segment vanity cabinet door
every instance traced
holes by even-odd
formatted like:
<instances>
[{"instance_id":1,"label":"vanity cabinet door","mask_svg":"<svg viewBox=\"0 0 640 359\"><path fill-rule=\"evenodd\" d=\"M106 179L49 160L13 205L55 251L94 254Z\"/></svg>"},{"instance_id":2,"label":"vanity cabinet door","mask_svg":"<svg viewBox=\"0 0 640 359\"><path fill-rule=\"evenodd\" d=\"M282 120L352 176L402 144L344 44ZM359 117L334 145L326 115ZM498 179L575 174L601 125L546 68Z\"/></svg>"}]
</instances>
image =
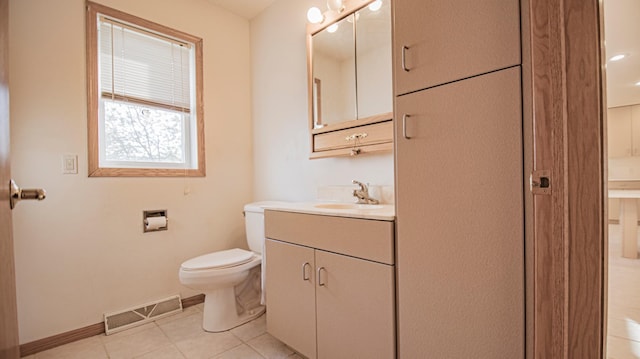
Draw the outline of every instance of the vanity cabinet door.
<instances>
[{"instance_id":1,"label":"vanity cabinet door","mask_svg":"<svg viewBox=\"0 0 640 359\"><path fill-rule=\"evenodd\" d=\"M270 334L279 339L301 354L311 359L316 358L316 314L315 310L316 302L315 298L314 249L306 247L267 239L265 245L265 251L267 260L266 273L266 298L268 310L267 330Z\"/></svg>"},{"instance_id":2,"label":"vanity cabinet door","mask_svg":"<svg viewBox=\"0 0 640 359\"><path fill-rule=\"evenodd\" d=\"M608 158L628 157L632 156L632 135L633 131L632 120L632 106L624 106L620 107L610 108L607 110L608 132Z\"/></svg>"},{"instance_id":3,"label":"vanity cabinet door","mask_svg":"<svg viewBox=\"0 0 640 359\"><path fill-rule=\"evenodd\" d=\"M318 358L334 359L345 358L395 358L394 271L392 266L323 251L316 249L317 340Z\"/></svg>"},{"instance_id":4,"label":"vanity cabinet door","mask_svg":"<svg viewBox=\"0 0 640 359\"><path fill-rule=\"evenodd\" d=\"M398 293L398 352L400 358L522 358L524 351L524 258L522 120L520 69L516 67L401 96L396 97L396 119L406 118L404 135L401 119L396 128L396 206Z\"/></svg>"},{"instance_id":5,"label":"vanity cabinet door","mask_svg":"<svg viewBox=\"0 0 640 359\"><path fill-rule=\"evenodd\" d=\"M623 106L610 108L607 110L608 136L608 158L616 158L636 156L640 156L640 105L632 105L630 106Z\"/></svg>"},{"instance_id":6,"label":"vanity cabinet door","mask_svg":"<svg viewBox=\"0 0 640 359\"><path fill-rule=\"evenodd\" d=\"M393 51L395 94L400 95L519 64L520 60L520 9L518 0L452 0L448 1L436 0L394 0L392 4L394 11L394 28Z\"/></svg>"}]
</instances>

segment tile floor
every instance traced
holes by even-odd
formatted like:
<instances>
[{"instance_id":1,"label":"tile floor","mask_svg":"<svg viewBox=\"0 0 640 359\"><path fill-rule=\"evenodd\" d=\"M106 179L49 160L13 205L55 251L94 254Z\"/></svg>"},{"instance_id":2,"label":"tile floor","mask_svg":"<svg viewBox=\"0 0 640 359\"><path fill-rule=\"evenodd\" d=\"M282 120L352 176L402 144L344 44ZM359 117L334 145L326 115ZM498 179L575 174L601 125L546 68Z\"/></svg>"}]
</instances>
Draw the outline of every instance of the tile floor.
<instances>
[{"instance_id":1,"label":"tile floor","mask_svg":"<svg viewBox=\"0 0 640 359\"><path fill-rule=\"evenodd\" d=\"M139 358L167 359L180 358L250 359L277 358L302 359L297 354L266 332L266 314L244 325L223 333L208 333L201 330L202 304L185 309L182 313L108 336L99 335L32 355L26 358L33 359L64 359ZM640 359L640 259L626 259L621 256L621 225L611 224L609 228L608 320L607 337L607 359Z\"/></svg>"},{"instance_id":2,"label":"tile floor","mask_svg":"<svg viewBox=\"0 0 640 359\"><path fill-rule=\"evenodd\" d=\"M226 332L220 333L209 333L202 330L202 304L186 309L181 313L117 333L108 336L100 335L92 337L28 356L29 359L100 359L104 358L183 359L199 358L206 359L267 359L276 358L303 359L289 348L266 332L266 315Z\"/></svg>"},{"instance_id":3,"label":"tile floor","mask_svg":"<svg viewBox=\"0 0 640 359\"><path fill-rule=\"evenodd\" d=\"M622 229L620 225L609 224L609 233L608 300L607 347L607 359L633 359L640 358L640 259L628 259L621 256L621 247Z\"/></svg>"}]
</instances>

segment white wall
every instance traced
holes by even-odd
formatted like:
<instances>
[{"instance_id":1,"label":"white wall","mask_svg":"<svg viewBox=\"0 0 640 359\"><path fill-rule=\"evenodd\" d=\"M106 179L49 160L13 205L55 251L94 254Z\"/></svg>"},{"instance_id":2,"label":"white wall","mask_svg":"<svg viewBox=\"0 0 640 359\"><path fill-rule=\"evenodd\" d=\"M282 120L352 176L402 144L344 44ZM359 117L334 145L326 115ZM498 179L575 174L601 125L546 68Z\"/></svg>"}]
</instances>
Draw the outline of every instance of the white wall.
<instances>
[{"instance_id":1,"label":"white wall","mask_svg":"<svg viewBox=\"0 0 640 359\"><path fill-rule=\"evenodd\" d=\"M366 156L309 160L310 144L308 132L309 124L307 103L306 54L305 32L306 28L306 11L312 4L324 9L325 1L277 0L272 6L251 21L252 112L254 136L254 191L256 199L301 200L312 200L316 198L316 191L319 186L332 185L350 185L352 178L378 185L393 185L393 157L391 153Z\"/></svg>"},{"instance_id":2,"label":"white wall","mask_svg":"<svg viewBox=\"0 0 640 359\"><path fill-rule=\"evenodd\" d=\"M197 294L180 286L177 275L180 263L188 258L211 251L239 246L245 247L242 206L252 200L253 165L252 161L249 22L201 0L98 0L103 4L204 38L204 92L207 177L200 178L87 178L87 162L84 0L10 0L10 66L12 175L23 187L45 187L48 193L45 202L21 202L13 213L20 339L24 343L100 322L103 313L127 308L176 293L188 296ZM169 231L143 234L141 216L144 209L168 209ZM61 156L66 153L78 154L80 172L76 175L61 175ZM184 188L192 191L184 196ZM286 107L287 101L276 106Z\"/></svg>"}]
</instances>

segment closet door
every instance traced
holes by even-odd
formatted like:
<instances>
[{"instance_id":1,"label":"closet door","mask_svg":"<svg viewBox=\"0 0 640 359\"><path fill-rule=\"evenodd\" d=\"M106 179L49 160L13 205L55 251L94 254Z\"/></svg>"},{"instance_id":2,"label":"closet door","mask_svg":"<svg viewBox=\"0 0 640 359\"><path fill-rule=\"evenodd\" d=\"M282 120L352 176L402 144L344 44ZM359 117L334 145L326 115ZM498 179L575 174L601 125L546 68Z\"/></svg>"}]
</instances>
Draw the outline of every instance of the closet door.
<instances>
[{"instance_id":1,"label":"closet door","mask_svg":"<svg viewBox=\"0 0 640 359\"><path fill-rule=\"evenodd\" d=\"M399 95L418 90L519 64L520 60L520 9L518 0L395 0L391 3L393 7L394 39L393 43L395 94Z\"/></svg>"},{"instance_id":2,"label":"closet door","mask_svg":"<svg viewBox=\"0 0 640 359\"><path fill-rule=\"evenodd\" d=\"M396 97L396 135L397 247L398 349L400 358L522 358L524 354L524 260L522 131L520 67L508 69L403 96Z\"/></svg>"}]
</instances>

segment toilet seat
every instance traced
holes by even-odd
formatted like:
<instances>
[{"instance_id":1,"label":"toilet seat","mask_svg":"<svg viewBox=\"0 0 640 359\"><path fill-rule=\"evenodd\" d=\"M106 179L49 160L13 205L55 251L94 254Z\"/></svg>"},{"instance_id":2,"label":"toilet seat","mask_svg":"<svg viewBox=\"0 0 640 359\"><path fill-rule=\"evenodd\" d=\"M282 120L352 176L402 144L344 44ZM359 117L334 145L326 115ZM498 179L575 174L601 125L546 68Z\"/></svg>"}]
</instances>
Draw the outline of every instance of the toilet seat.
<instances>
[{"instance_id":1,"label":"toilet seat","mask_svg":"<svg viewBox=\"0 0 640 359\"><path fill-rule=\"evenodd\" d=\"M211 269L220 269L238 266L246 263L254 259L255 255L253 252L237 248L220 251L207 254L188 260L181 264L181 269L187 271L193 271Z\"/></svg>"}]
</instances>

